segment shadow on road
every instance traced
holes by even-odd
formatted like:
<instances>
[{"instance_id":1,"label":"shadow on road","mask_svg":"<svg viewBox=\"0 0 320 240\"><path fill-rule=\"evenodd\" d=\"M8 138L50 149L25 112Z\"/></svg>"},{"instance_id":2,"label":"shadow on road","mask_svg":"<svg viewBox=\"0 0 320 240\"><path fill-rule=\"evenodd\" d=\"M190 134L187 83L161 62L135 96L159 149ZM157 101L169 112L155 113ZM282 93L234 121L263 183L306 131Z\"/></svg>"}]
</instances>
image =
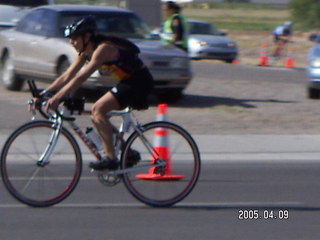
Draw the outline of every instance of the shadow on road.
<instances>
[{"instance_id":1,"label":"shadow on road","mask_svg":"<svg viewBox=\"0 0 320 240\"><path fill-rule=\"evenodd\" d=\"M256 105L252 104L254 103L259 102L270 103L293 103L297 101L286 101L274 99L240 99L223 97L209 96L193 95L189 94L185 94L180 100L175 103L169 104L172 106L180 107L197 108L201 108L217 106L221 105L228 106L236 106L246 108L256 108Z\"/></svg>"},{"instance_id":2,"label":"shadow on road","mask_svg":"<svg viewBox=\"0 0 320 240\"><path fill-rule=\"evenodd\" d=\"M212 203L199 202L191 203L179 203L170 207L159 207L161 208L147 206L140 203L113 203L89 204L91 203L83 204L59 204L53 207L56 208L62 208L67 209L67 208L90 209L125 209L158 210L169 209L197 211L206 211L227 210L254 209L263 211L268 209L271 210L276 210L299 211L320 211L320 206L305 206L302 204L293 202L293 203L287 202L289 203L264 202L260 202L252 203L252 201L247 203L247 204L243 202L239 203L233 202L235 203L230 202ZM20 204L16 204L14 205L10 205L10 207L15 208L26 208L28 207ZM2 207L0 204L0 208L3 207L8 208L4 203Z\"/></svg>"},{"instance_id":3,"label":"shadow on road","mask_svg":"<svg viewBox=\"0 0 320 240\"><path fill-rule=\"evenodd\" d=\"M218 106L240 107L245 108L256 108L256 105L253 104L259 102L262 103L294 103L298 101L286 101L274 99L242 99L223 97L211 96L197 95L189 94L185 94L176 102L169 102L170 106L180 107L185 108L202 108ZM104 93L104 92L86 90L80 89L77 93L76 97L85 97L87 103L93 103L99 99ZM149 100L151 106L155 106L160 103L158 99L155 96L151 96ZM25 88L24 92L29 92L29 90Z\"/></svg>"}]
</instances>

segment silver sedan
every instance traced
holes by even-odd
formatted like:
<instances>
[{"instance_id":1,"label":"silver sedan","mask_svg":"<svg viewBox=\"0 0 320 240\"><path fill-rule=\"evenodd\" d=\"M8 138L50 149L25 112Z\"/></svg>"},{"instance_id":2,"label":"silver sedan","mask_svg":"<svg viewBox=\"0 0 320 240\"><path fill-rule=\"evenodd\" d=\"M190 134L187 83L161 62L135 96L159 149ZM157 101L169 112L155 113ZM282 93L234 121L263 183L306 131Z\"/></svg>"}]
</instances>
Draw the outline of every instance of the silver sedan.
<instances>
[{"instance_id":1,"label":"silver sedan","mask_svg":"<svg viewBox=\"0 0 320 240\"><path fill-rule=\"evenodd\" d=\"M189 28L189 34L188 47L189 57L195 59L214 59L223 60L229 63L236 59L238 53L238 49L236 43L232 40L224 36L225 34L217 30L213 25L209 23L204 21L194 20L187 20Z\"/></svg>"},{"instance_id":2,"label":"silver sedan","mask_svg":"<svg viewBox=\"0 0 320 240\"><path fill-rule=\"evenodd\" d=\"M1 79L5 87L10 90L21 90L25 79L30 78L47 82L51 82L68 67L77 54L73 48L63 36L64 27L78 19L90 15L95 16L99 32L107 34L122 36L131 40L139 46L141 51L141 57L149 68L155 80L155 93L161 100L172 101L177 100L190 81L192 76L190 68L189 58L185 52L171 46L165 46L162 42L151 35L149 30L142 20L132 12L124 9L79 5L52 5L36 8L33 10L22 19L15 28L6 30L0 32L0 41ZM86 82L85 88L110 88L115 84L115 80L109 77L102 77L97 70Z\"/></svg>"}]
</instances>

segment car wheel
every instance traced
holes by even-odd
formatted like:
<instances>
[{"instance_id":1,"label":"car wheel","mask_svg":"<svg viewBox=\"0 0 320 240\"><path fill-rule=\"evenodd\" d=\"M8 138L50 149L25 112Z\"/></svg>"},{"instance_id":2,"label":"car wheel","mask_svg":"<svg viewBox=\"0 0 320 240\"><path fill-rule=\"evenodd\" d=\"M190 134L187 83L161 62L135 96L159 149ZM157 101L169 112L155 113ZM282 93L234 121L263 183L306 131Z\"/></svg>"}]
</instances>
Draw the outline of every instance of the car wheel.
<instances>
[{"instance_id":1,"label":"car wheel","mask_svg":"<svg viewBox=\"0 0 320 240\"><path fill-rule=\"evenodd\" d=\"M319 99L320 97L320 90L312 88L308 88L308 98L313 99Z\"/></svg>"},{"instance_id":2,"label":"car wheel","mask_svg":"<svg viewBox=\"0 0 320 240\"><path fill-rule=\"evenodd\" d=\"M57 72L58 76L59 76L65 72L70 65L70 61L69 63L68 59L64 58L60 60L57 67Z\"/></svg>"},{"instance_id":3,"label":"car wheel","mask_svg":"<svg viewBox=\"0 0 320 240\"><path fill-rule=\"evenodd\" d=\"M228 59L224 61L227 63L231 63L235 60L233 59Z\"/></svg>"},{"instance_id":4,"label":"car wheel","mask_svg":"<svg viewBox=\"0 0 320 240\"><path fill-rule=\"evenodd\" d=\"M15 72L13 62L9 54L6 54L3 59L1 70L1 77L3 84L4 85L6 89L14 91L20 91L22 88L24 83L24 79L18 76Z\"/></svg>"},{"instance_id":5,"label":"car wheel","mask_svg":"<svg viewBox=\"0 0 320 240\"><path fill-rule=\"evenodd\" d=\"M161 102L172 103L177 101L182 97L182 93L183 89L170 89L168 90L159 92L156 94L158 98Z\"/></svg>"}]
</instances>

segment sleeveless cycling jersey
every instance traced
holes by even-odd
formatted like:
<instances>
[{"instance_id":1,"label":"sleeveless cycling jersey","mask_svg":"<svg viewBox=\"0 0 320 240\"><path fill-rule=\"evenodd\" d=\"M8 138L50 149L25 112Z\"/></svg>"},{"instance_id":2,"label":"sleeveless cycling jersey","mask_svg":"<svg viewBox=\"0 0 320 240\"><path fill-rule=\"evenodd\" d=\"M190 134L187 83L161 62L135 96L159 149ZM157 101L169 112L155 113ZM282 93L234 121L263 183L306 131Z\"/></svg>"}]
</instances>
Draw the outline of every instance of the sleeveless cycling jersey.
<instances>
[{"instance_id":1,"label":"sleeveless cycling jersey","mask_svg":"<svg viewBox=\"0 0 320 240\"><path fill-rule=\"evenodd\" d=\"M110 75L115 79L120 81L128 79L133 76L136 72L144 67L143 63L138 55L140 51L133 43L125 39L120 38L116 37L100 36L100 40L98 41L96 45L103 43L109 44L113 45L117 47L117 55L114 60L109 62L105 62L99 69L99 73L102 75Z\"/></svg>"}]
</instances>

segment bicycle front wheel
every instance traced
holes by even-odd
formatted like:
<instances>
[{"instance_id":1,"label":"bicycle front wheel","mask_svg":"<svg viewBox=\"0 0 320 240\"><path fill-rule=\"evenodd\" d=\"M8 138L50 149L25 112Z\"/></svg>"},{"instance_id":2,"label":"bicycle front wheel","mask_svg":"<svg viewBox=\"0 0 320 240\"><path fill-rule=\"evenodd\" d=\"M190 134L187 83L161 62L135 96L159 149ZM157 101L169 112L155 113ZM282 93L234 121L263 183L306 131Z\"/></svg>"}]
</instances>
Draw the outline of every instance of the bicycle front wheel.
<instances>
[{"instance_id":1,"label":"bicycle front wheel","mask_svg":"<svg viewBox=\"0 0 320 240\"><path fill-rule=\"evenodd\" d=\"M4 146L1 156L1 172L3 181L5 186L12 196L22 203L35 207L45 207L53 205L63 200L73 191L77 184L81 175L82 165L81 153L78 145L76 141L69 131L64 128L61 131L57 143L49 157L49 161L42 165L37 163L46 150L52 135L55 130L51 121L33 121L23 125L11 134Z\"/></svg>"},{"instance_id":2,"label":"bicycle front wheel","mask_svg":"<svg viewBox=\"0 0 320 240\"><path fill-rule=\"evenodd\" d=\"M200 155L196 143L187 131L175 124L168 122L152 122L141 127L141 133L135 131L128 139L121 157L123 169L130 167L135 164L129 172L123 175L124 184L132 195L137 199L145 204L156 207L168 207L184 199L193 189L198 179L200 171ZM160 162L166 162L164 167L155 165ZM139 159L136 158L140 155Z\"/></svg>"}]
</instances>

